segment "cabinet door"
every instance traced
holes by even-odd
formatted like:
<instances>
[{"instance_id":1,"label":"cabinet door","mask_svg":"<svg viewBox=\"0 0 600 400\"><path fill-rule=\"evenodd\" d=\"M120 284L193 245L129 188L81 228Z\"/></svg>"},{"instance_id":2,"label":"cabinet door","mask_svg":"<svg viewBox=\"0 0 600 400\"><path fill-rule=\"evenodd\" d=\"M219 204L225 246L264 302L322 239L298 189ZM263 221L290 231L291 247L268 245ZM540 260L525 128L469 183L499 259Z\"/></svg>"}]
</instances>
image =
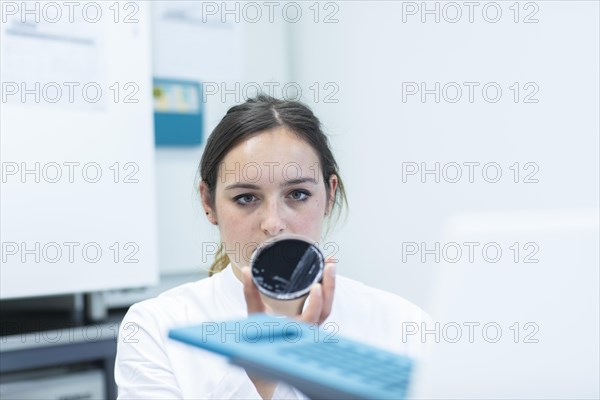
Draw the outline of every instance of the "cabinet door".
<instances>
[{"instance_id":1,"label":"cabinet door","mask_svg":"<svg viewBox=\"0 0 600 400\"><path fill-rule=\"evenodd\" d=\"M1 26L2 115L1 120L1 224L2 258L0 295L2 299L152 285L158 280L155 190L150 28L149 15L146 3L110 3L96 2L61 10L62 3L51 3L60 13L40 3L38 13L25 12L25 4L14 3L15 9L7 12Z\"/></svg>"}]
</instances>

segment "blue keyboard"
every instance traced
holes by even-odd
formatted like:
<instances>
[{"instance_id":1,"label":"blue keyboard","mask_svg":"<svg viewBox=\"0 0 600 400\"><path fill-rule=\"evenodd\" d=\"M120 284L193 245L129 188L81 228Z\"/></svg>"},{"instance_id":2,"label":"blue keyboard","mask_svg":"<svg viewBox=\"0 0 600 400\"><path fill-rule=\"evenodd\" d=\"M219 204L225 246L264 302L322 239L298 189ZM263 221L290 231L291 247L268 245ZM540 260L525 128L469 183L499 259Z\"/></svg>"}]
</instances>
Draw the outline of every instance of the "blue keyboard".
<instances>
[{"instance_id":1,"label":"blue keyboard","mask_svg":"<svg viewBox=\"0 0 600 400\"><path fill-rule=\"evenodd\" d=\"M226 356L234 364L244 367L248 371L266 378L283 381L295 387L311 399L404 399L407 393L413 364L411 359L342 337L330 329L326 330L286 318L279 318L258 313L250 315L247 319L210 323L174 329L169 332L170 338Z\"/></svg>"}]
</instances>

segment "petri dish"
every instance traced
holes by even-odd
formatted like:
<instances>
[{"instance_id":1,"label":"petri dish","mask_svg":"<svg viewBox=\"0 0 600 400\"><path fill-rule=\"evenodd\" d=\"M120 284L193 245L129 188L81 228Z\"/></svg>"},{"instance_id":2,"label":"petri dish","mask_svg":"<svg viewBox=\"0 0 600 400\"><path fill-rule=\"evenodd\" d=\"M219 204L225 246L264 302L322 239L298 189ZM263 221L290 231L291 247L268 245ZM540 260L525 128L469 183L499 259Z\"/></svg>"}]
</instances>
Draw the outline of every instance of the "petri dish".
<instances>
[{"instance_id":1,"label":"petri dish","mask_svg":"<svg viewBox=\"0 0 600 400\"><path fill-rule=\"evenodd\" d=\"M260 292L269 297L280 300L291 300L299 298L307 294L313 284L321 281L325 262L323 254L318 247L306 238L295 236L286 236L265 242L256 249L251 256L250 263L252 278Z\"/></svg>"}]
</instances>

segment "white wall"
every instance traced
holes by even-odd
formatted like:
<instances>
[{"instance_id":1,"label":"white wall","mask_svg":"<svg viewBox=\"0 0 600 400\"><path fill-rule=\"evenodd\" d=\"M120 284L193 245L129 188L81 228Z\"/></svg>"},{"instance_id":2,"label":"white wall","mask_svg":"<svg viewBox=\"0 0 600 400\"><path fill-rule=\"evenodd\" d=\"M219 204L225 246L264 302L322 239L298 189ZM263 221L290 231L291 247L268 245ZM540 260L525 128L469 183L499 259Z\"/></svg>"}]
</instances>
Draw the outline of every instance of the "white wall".
<instances>
[{"instance_id":1,"label":"white wall","mask_svg":"<svg viewBox=\"0 0 600 400\"><path fill-rule=\"evenodd\" d=\"M327 24L304 20L292 28L292 79L304 84L335 82L338 102L309 101L329 132L348 191L351 211L347 222L329 239L338 244L339 273L396 293L420 305L439 323L436 336L434 326L418 326L417 336L436 348L413 394L419 398L504 398L598 397L598 341L599 289L598 285L599 125L599 6L597 2L556 2L519 2L520 19L534 11L539 23L513 23L513 2L480 2L472 23L468 23L468 10L462 5L463 19L457 23L434 22L434 16L403 15L409 7L447 8L447 2L338 2L337 23ZM469 162L498 163L503 175L496 184L484 181L480 166L470 183L464 165L462 179L455 183L434 181L433 175L402 177L402 166L412 162L429 166ZM425 82L430 90L437 83L457 82L463 89L463 99L451 104L452 91L435 103L433 95L402 98L404 82ZM504 92L497 103L484 101L479 89L470 103L465 82L496 82ZM438 263L431 253L422 261L423 241L430 250L454 241L462 246L462 257L458 263L447 262L457 253L442 254ZM510 88L514 82L537 84L536 103L514 102ZM502 8L502 18L496 23L485 22L480 11L488 3ZM490 322L501 328L501 341L492 344L480 327ZM526 162L536 163L538 183L524 183ZM487 261L480 250L487 243L497 244L503 253L498 262L493 251ZM415 242L422 250L403 259L403 244ZM471 264L465 242L479 243ZM521 173L517 184L510 166L519 161ZM465 322L477 322L472 341ZM511 247L516 241L520 251L516 262ZM537 263L525 263L524 257L533 253ZM452 322L463 329L456 334Z\"/></svg>"},{"instance_id":2,"label":"white wall","mask_svg":"<svg viewBox=\"0 0 600 400\"><path fill-rule=\"evenodd\" d=\"M422 305L428 302L428 288L435 266L430 256L424 264L415 256L404 262L400 259L401 242L438 242L448 219L458 213L598 208L598 3L589 2L538 2L537 24L514 23L510 3L501 2L503 16L498 23L486 23L480 10L474 14L475 22L469 24L466 7L459 23L434 22L431 14L423 24L419 15L403 17L403 2L339 2L338 23L318 24L306 19L293 27L292 47L294 51L292 79L305 84L333 82L339 87L338 103L311 102L331 137L350 197L350 215L348 221L331 239L339 244L340 273L400 294ZM457 183L435 183L430 175L423 184L417 174L402 182L401 169L402 162L448 163L497 162L502 168L503 178L496 184L484 182L479 168L473 184L465 176ZM436 104L430 95L423 104L416 95L402 102L402 82L426 82L431 89L436 81L443 85L448 82L497 82L504 91L498 103L485 102L479 90L472 104L464 91L462 100L454 104L442 100ZM509 87L514 82L535 82L539 87L537 104L514 103ZM539 166L538 183L513 183L510 167L514 162L534 162ZM522 9L520 17L533 11Z\"/></svg>"}]
</instances>

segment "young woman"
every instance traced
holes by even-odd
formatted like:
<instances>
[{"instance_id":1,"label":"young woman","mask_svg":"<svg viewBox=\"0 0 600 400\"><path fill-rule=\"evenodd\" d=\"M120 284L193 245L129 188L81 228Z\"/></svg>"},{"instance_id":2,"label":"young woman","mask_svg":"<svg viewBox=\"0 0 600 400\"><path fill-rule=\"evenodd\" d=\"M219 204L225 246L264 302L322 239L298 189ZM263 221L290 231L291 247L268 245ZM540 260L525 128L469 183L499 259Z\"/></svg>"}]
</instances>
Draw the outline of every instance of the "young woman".
<instances>
[{"instance_id":1,"label":"young woman","mask_svg":"<svg viewBox=\"0 0 600 400\"><path fill-rule=\"evenodd\" d=\"M310 323L318 323L332 332L413 357L419 357L424 345L418 335L403 338L403 324L419 324L427 318L421 309L400 297L336 275L334 262L327 261L322 282L313 286L308 297L293 302L273 300L262 296L252 282L248 266L251 252L267 240L290 234L299 235L322 244L324 227L339 217L342 206L347 204L343 183L327 139L321 130L320 123L308 107L298 102L284 101L262 95L230 109L209 137L201 160L199 189L207 220L219 228L221 246L207 278L171 289L155 298L143 301L130 308L121 325L115 371L120 398L158 399L173 398L216 399L239 398L305 398L301 392L287 384L259 379L230 364L223 358L169 339L166 332L174 327L242 318L253 312L277 312Z\"/></svg>"}]
</instances>

